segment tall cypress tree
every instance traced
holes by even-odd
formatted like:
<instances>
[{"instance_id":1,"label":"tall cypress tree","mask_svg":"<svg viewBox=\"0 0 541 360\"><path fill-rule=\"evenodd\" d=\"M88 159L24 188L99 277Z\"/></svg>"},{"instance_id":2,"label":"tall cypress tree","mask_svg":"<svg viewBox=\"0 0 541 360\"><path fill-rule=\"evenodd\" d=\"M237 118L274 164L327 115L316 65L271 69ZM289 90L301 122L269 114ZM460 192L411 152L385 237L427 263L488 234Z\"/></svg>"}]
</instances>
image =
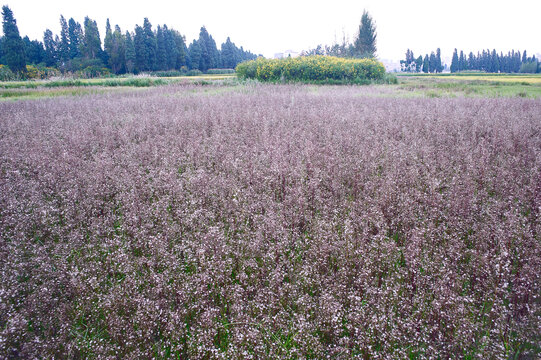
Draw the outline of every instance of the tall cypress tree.
<instances>
[{"instance_id":1,"label":"tall cypress tree","mask_svg":"<svg viewBox=\"0 0 541 360\"><path fill-rule=\"evenodd\" d=\"M71 17L68 22L68 28L69 46L70 60L81 56L81 52L80 48L83 35L81 24L77 22Z\"/></svg>"},{"instance_id":2,"label":"tall cypress tree","mask_svg":"<svg viewBox=\"0 0 541 360\"><path fill-rule=\"evenodd\" d=\"M164 44L166 55L166 69L176 69L176 62L178 54L178 50L175 41L173 31L168 29L169 28L164 24L163 29Z\"/></svg>"},{"instance_id":3,"label":"tall cypress tree","mask_svg":"<svg viewBox=\"0 0 541 360\"><path fill-rule=\"evenodd\" d=\"M185 38L179 32L175 30L171 30L176 48L176 50L175 69L179 69L183 66L188 65L189 58L188 53L188 49L185 43Z\"/></svg>"},{"instance_id":4,"label":"tall cypress tree","mask_svg":"<svg viewBox=\"0 0 541 360\"><path fill-rule=\"evenodd\" d=\"M25 36L23 39L25 50L26 62L30 64L38 64L44 61L45 51L41 42L37 40L30 40L28 36Z\"/></svg>"},{"instance_id":5,"label":"tall cypress tree","mask_svg":"<svg viewBox=\"0 0 541 360\"><path fill-rule=\"evenodd\" d=\"M190 45L188 50L189 52L190 61L190 65L192 69L197 69L201 70L200 65L201 64L202 50L198 40L194 40Z\"/></svg>"},{"instance_id":6,"label":"tall cypress tree","mask_svg":"<svg viewBox=\"0 0 541 360\"><path fill-rule=\"evenodd\" d=\"M365 58L374 58L377 50L376 43L377 35L375 25L372 18L365 10L361 18L361 23L359 27L359 31L355 40L354 45L355 56Z\"/></svg>"},{"instance_id":7,"label":"tall cypress tree","mask_svg":"<svg viewBox=\"0 0 541 360\"><path fill-rule=\"evenodd\" d=\"M57 65L63 70L67 63L70 59L69 33L68 24L64 17L61 14L60 19L61 30L60 37L60 41L58 44L58 58L59 64Z\"/></svg>"},{"instance_id":8,"label":"tall cypress tree","mask_svg":"<svg viewBox=\"0 0 541 360\"><path fill-rule=\"evenodd\" d=\"M135 56L136 54L135 61L135 72L147 71L147 52L145 44L145 37L143 28L138 25L136 25L135 29L134 42Z\"/></svg>"},{"instance_id":9,"label":"tall cypress tree","mask_svg":"<svg viewBox=\"0 0 541 360\"><path fill-rule=\"evenodd\" d=\"M441 73L443 70L443 68L441 58L441 52L440 48L437 48L436 55L436 69L435 69L437 73Z\"/></svg>"},{"instance_id":10,"label":"tall cypress tree","mask_svg":"<svg viewBox=\"0 0 541 360\"><path fill-rule=\"evenodd\" d=\"M83 55L88 59L101 59L102 54L101 41L96 21L92 20L88 17L85 17L84 24L84 32L83 45L82 47L83 51Z\"/></svg>"},{"instance_id":11,"label":"tall cypress tree","mask_svg":"<svg viewBox=\"0 0 541 360\"><path fill-rule=\"evenodd\" d=\"M3 30L4 36L2 40L2 45L5 61L12 72L17 73L26 73L26 62L24 48L24 43L21 37L14 17L12 12L7 5L2 7L3 25Z\"/></svg>"},{"instance_id":12,"label":"tall cypress tree","mask_svg":"<svg viewBox=\"0 0 541 360\"><path fill-rule=\"evenodd\" d=\"M452 58L450 69L451 73L454 73L458 71L458 66L459 66L458 62L459 62L457 49L455 48L453 53Z\"/></svg>"},{"instance_id":13,"label":"tall cypress tree","mask_svg":"<svg viewBox=\"0 0 541 360\"><path fill-rule=\"evenodd\" d=\"M423 61L423 65L422 69L423 73L429 73L430 69L430 66L428 54L426 54Z\"/></svg>"},{"instance_id":14,"label":"tall cypress tree","mask_svg":"<svg viewBox=\"0 0 541 360\"><path fill-rule=\"evenodd\" d=\"M107 61L105 63L109 65L112 69L112 65L110 59L111 54L113 50L113 35L110 23L109 18L107 18L106 23L106 31L104 41L104 47L105 57Z\"/></svg>"},{"instance_id":15,"label":"tall cypress tree","mask_svg":"<svg viewBox=\"0 0 541 360\"><path fill-rule=\"evenodd\" d=\"M148 71L156 70L157 64L157 45L155 36L152 30L152 26L147 17L146 19L145 17L143 26L144 36L144 40L146 53L145 62L145 70L150 70Z\"/></svg>"},{"instance_id":16,"label":"tall cypress tree","mask_svg":"<svg viewBox=\"0 0 541 360\"><path fill-rule=\"evenodd\" d=\"M127 31L126 30L125 39L125 64L127 73L131 73L135 72L136 56L135 47L132 38L131 34Z\"/></svg>"},{"instance_id":17,"label":"tall cypress tree","mask_svg":"<svg viewBox=\"0 0 541 360\"><path fill-rule=\"evenodd\" d=\"M159 25L158 24L156 35L157 53L156 51L157 66L157 70L167 70L167 56L165 39L164 32L161 26Z\"/></svg>"},{"instance_id":18,"label":"tall cypress tree","mask_svg":"<svg viewBox=\"0 0 541 360\"><path fill-rule=\"evenodd\" d=\"M434 52L432 51L429 58L429 71L432 73L436 71L436 57Z\"/></svg>"},{"instance_id":19,"label":"tall cypress tree","mask_svg":"<svg viewBox=\"0 0 541 360\"><path fill-rule=\"evenodd\" d=\"M43 43L45 48L45 62L47 66L52 66L56 65L57 54L56 47L57 49L56 43L54 39L52 31L50 29L46 29L44 33Z\"/></svg>"},{"instance_id":20,"label":"tall cypress tree","mask_svg":"<svg viewBox=\"0 0 541 360\"><path fill-rule=\"evenodd\" d=\"M199 46L200 50L200 57L198 69L202 71L206 71L212 67L213 60L212 57L212 52L210 40L210 37L204 25L200 30L199 38L197 42ZM193 63L193 57L192 59L192 65Z\"/></svg>"},{"instance_id":21,"label":"tall cypress tree","mask_svg":"<svg viewBox=\"0 0 541 360\"><path fill-rule=\"evenodd\" d=\"M231 41L229 37L227 37L226 42L221 45L221 55L222 61L224 68L231 68L231 69L235 68L237 63L236 55L236 47Z\"/></svg>"}]
</instances>

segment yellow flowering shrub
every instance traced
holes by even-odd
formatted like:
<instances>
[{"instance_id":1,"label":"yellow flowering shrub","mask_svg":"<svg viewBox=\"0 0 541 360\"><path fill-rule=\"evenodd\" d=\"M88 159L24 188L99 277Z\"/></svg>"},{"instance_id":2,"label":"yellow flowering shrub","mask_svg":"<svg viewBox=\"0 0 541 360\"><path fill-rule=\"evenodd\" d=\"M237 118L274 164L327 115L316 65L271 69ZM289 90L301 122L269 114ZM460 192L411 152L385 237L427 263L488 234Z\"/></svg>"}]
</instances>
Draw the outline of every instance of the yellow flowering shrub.
<instances>
[{"instance_id":1,"label":"yellow flowering shrub","mask_svg":"<svg viewBox=\"0 0 541 360\"><path fill-rule=\"evenodd\" d=\"M304 57L277 59L268 59L260 58L238 64L236 69L237 73L240 78L274 82L281 81L289 82L293 81L320 82L328 81L351 82L351 83L383 79L385 73L385 69L382 63L373 59L350 59L327 56L308 56Z\"/></svg>"}]
</instances>

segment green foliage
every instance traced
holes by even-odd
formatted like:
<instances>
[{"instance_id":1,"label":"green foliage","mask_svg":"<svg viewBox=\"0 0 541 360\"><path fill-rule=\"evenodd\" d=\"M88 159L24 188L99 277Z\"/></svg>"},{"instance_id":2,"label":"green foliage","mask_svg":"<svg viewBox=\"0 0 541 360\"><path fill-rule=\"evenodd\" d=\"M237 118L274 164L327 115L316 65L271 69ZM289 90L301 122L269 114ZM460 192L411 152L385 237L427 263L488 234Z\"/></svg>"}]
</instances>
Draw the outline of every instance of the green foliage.
<instances>
[{"instance_id":1,"label":"green foliage","mask_svg":"<svg viewBox=\"0 0 541 360\"><path fill-rule=\"evenodd\" d=\"M377 35L375 26L372 17L365 10L361 18L361 23L359 27L359 32L356 39L354 43L354 52L355 57L368 58L374 58L377 50L376 43Z\"/></svg>"},{"instance_id":2,"label":"green foliage","mask_svg":"<svg viewBox=\"0 0 541 360\"><path fill-rule=\"evenodd\" d=\"M100 36L96 21L92 20L88 17L85 17L84 24L84 35L83 39L82 50L83 56L89 59L95 59L100 57L102 52Z\"/></svg>"},{"instance_id":3,"label":"green foliage","mask_svg":"<svg viewBox=\"0 0 541 360\"><path fill-rule=\"evenodd\" d=\"M0 65L0 81L12 81L17 80L17 76L9 69L9 67L2 65Z\"/></svg>"},{"instance_id":4,"label":"green foliage","mask_svg":"<svg viewBox=\"0 0 541 360\"><path fill-rule=\"evenodd\" d=\"M343 83L365 83L374 80L383 80L385 73L385 68L381 63L373 59L348 59L326 56L309 56L305 57L278 59L266 59L260 58L239 64L236 69L239 78L246 79L256 79L262 81L279 82L277 81L290 82L318 82L337 81Z\"/></svg>"},{"instance_id":5,"label":"green foliage","mask_svg":"<svg viewBox=\"0 0 541 360\"><path fill-rule=\"evenodd\" d=\"M20 35L13 13L8 6L3 6L2 9L4 38L2 40L2 51L7 64L12 72L17 73L22 73L26 72L26 65L24 43Z\"/></svg>"},{"instance_id":6,"label":"green foliage","mask_svg":"<svg viewBox=\"0 0 541 360\"><path fill-rule=\"evenodd\" d=\"M522 73L535 73L540 72L539 63L536 61L532 61L530 62L526 62L521 65L519 72Z\"/></svg>"}]
</instances>

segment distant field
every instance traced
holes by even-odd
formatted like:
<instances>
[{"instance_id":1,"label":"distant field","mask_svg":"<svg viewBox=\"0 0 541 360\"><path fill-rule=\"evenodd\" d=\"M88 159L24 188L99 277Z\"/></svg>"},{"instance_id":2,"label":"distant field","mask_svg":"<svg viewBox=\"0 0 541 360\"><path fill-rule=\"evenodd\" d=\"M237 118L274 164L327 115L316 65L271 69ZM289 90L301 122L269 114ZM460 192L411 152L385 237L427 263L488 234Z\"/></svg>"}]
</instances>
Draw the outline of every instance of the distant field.
<instances>
[{"instance_id":1,"label":"distant field","mask_svg":"<svg viewBox=\"0 0 541 360\"><path fill-rule=\"evenodd\" d=\"M467 359L536 359L540 355L541 301L541 100L495 90L525 91L536 86L459 83L455 80L402 78L399 85L346 86L286 85L202 80L147 87L65 87L3 90L17 93L0 104L0 354L2 359ZM48 97L31 98L45 92L57 93Z\"/></svg>"},{"instance_id":2,"label":"distant field","mask_svg":"<svg viewBox=\"0 0 541 360\"><path fill-rule=\"evenodd\" d=\"M18 81L0 82L0 89L51 87L60 87L75 86L79 87L92 86L101 86L110 87L119 86L144 87L167 84L184 81L200 81L205 80L209 81L236 78L236 74L221 74L217 75L205 75L191 76L169 77L139 76L104 78L82 79L61 79L29 81Z\"/></svg>"},{"instance_id":3,"label":"distant field","mask_svg":"<svg viewBox=\"0 0 541 360\"><path fill-rule=\"evenodd\" d=\"M514 75L504 74L475 74L464 73L460 74L398 74L400 84L397 88L397 95L410 96L443 97L514 97L537 98L541 97L541 75L533 74Z\"/></svg>"},{"instance_id":4,"label":"distant field","mask_svg":"<svg viewBox=\"0 0 541 360\"><path fill-rule=\"evenodd\" d=\"M537 84L541 84L541 74L495 74L489 73L485 74L479 73L458 73L456 74L423 74L401 75L399 76L430 78L451 80L470 81L488 81L495 82L518 83Z\"/></svg>"}]
</instances>

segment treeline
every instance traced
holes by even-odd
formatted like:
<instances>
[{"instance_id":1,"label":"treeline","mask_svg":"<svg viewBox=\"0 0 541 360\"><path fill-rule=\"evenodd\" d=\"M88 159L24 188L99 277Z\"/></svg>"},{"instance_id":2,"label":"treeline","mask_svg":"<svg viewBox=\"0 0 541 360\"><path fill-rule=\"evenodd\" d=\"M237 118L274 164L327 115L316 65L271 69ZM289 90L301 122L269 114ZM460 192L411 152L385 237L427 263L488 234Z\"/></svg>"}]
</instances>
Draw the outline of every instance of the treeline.
<instances>
[{"instance_id":1,"label":"treeline","mask_svg":"<svg viewBox=\"0 0 541 360\"><path fill-rule=\"evenodd\" d=\"M430 55L425 54L424 59L422 55L416 58L413 52L409 49L407 50L406 55L406 59L400 61L401 67L401 71L406 72L413 72L420 73L418 72L431 73L441 73L445 68L442 64L441 55L441 51L439 47L435 52L432 51Z\"/></svg>"},{"instance_id":2,"label":"treeline","mask_svg":"<svg viewBox=\"0 0 541 360\"><path fill-rule=\"evenodd\" d=\"M491 51L489 50L484 50L476 55L471 52L466 56L462 50L458 53L457 49L454 49L450 70L453 73L463 71L483 71L491 73L537 73L541 72L539 61L533 56L528 58L527 51L523 52L522 57L520 51L515 52L514 50L504 54L501 52L498 54L495 49Z\"/></svg>"},{"instance_id":3,"label":"treeline","mask_svg":"<svg viewBox=\"0 0 541 360\"><path fill-rule=\"evenodd\" d=\"M257 55L236 46L229 38L218 48L214 39L203 26L200 30L199 37L187 47L185 36L176 30L165 25L158 25L154 30L148 18L145 18L142 26L136 25L134 31L124 31L117 25L113 28L107 18L103 47L97 22L86 16L82 25L71 17L68 21L60 15L61 34L55 34L48 28L44 33L43 41L20 37L13 14L6 5L2 8L4 36L0 38L0 64L8 65L12 72L24 74L27 70L26 65L55 68L62 72L80 72L92 77L109 72L117 74L175 70L180 71L195 70L205 72L211 69L233 69L240 62L257 58Z\"/></svg>"}]
</instances>

